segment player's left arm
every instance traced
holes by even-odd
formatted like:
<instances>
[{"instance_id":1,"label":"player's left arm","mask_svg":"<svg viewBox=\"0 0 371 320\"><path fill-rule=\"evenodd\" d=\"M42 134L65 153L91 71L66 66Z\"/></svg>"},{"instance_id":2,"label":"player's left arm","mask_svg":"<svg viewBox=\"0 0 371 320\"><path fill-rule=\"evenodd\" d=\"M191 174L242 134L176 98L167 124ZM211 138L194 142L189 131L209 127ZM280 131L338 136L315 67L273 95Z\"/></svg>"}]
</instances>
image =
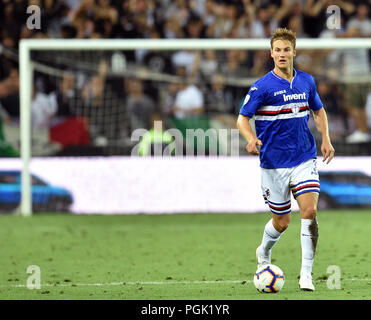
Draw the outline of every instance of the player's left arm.
<instances>
[{"instance_id":1,"label":"player's left arm","mask_svg":"<svg viewBox=\"0 0 371 320\"><path fill-rule=\"evenodd\" d=\"M317 129L320 133L322 138L321 150L323 157L323 161L324 163L327 159L327 164L332 160L334 156L335 150L331 143L330 134L329 136L328 122L327 115L325 110L323 107L317 110L312 110L314 119Z\"/></svg>"}]
</instances>

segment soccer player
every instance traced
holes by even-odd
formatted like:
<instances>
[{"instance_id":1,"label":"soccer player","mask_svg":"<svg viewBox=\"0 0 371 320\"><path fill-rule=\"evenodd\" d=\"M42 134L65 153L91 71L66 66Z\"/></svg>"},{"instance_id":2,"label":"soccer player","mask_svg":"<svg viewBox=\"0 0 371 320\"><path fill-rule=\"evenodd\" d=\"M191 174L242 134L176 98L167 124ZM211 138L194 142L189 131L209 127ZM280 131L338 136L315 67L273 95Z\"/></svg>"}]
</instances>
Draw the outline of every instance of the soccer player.
<instances>
[{"instance_id":1,"label":"soccer player","mask_svg":"<svg viewBox=\"0 0 371 320\"><path fill-rule=\"evenodd\" d=\"M319 176L316 166L316 148L315 141L308 127L308 119L312 111L316 126L322 137L321 151L323 155L323 161L328 163L333 159L335 151L329 137L327 116L317 91L314 79L311 75L293 68L293 61L296 54L296 37L293 31L283 28L276 30L271 39L271 56L274 61L274 69L255 82L251 87L240 110L237 122L238 129L247 142L246 150L251 154L260 156L261 176L261 187L264 198L269 207L273 217L265 226L261 244L256 251L258 266L271 263L271 251L289 225L291 217L291 192L298 203L301 217L301 237L302 259L299 284L300 290L311 291L315 290L312 279L312 270L318 237L317 205L320 188ZM255 115L256 135L250 125L249 120Z\"/></svg>"}]
</instances>

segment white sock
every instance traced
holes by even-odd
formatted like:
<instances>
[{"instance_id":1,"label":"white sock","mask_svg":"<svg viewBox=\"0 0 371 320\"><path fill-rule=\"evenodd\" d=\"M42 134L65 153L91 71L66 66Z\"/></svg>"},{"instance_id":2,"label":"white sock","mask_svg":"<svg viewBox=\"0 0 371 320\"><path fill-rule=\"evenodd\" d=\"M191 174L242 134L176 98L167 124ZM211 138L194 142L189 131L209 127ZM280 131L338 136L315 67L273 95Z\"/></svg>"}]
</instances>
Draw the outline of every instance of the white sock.
<instances>
[{"instance_id":1,"label":"white sock","mask_svg":"<svg viewBox=\"0 0 371 320\"><path fill-rule=\"evenodd\" d=\"M317 219L301 219L301 240L302 256L302 260L301 273L311 274L314 261L314 257L315 255L318 237L318 226Z\"/></svg>"},{"instance_id":2,"label":"white sock","mask_svg":"<svg viewBox=\"0 0 371 320\"><path fill-rule=\"evenodd\" d=\"M273 219L272 219L268 221L268 222L265 226L262 241L262 254L267 258L269 257L271 250L278 241L282 233L279 232L274 228L273 223Z\"/></svg>"}]
</instances>

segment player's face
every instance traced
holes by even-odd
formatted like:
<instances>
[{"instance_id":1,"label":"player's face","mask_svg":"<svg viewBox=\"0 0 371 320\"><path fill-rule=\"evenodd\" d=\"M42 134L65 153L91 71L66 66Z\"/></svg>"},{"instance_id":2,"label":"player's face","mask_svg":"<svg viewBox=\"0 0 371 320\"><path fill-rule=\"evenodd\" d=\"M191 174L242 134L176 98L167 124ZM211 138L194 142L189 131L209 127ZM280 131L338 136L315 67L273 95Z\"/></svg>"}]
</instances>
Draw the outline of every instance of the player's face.
<instances>
[{"instance_id":1,"label":"player's face","mask_svg":"<svg viewBox=\"0 0 371 320\"><path fill-rule=\"evenodd\" d=\"M278 68L283 69L292 68L293 66L293 60L296 54L296 51L290 41L286 40L277 40L273 42L273 47L271 50L271 56L273 59L275 64Z\"/></svg>"}]
</instances>

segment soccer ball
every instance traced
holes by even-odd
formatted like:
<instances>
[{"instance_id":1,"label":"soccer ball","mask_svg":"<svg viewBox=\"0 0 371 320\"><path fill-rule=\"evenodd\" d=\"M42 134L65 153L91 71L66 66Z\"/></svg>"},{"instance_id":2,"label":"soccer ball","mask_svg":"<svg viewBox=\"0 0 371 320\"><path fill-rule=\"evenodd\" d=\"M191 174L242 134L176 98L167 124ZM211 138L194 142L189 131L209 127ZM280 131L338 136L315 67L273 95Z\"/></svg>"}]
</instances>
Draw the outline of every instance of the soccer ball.
<instances>
[{"instance_id":1,"label":"soccer ball","mask_svg":"<svg viewBox=\"0 0 371 320\"><path fill-rule=\"evenodd\" d=\"M266 293L276 293L280 291L283 287L285 281L283 272L278 266L271 264L267 264L258 268L254 276L254 284L256 288L259 292Z\"/></svg>"}]
</instances>

